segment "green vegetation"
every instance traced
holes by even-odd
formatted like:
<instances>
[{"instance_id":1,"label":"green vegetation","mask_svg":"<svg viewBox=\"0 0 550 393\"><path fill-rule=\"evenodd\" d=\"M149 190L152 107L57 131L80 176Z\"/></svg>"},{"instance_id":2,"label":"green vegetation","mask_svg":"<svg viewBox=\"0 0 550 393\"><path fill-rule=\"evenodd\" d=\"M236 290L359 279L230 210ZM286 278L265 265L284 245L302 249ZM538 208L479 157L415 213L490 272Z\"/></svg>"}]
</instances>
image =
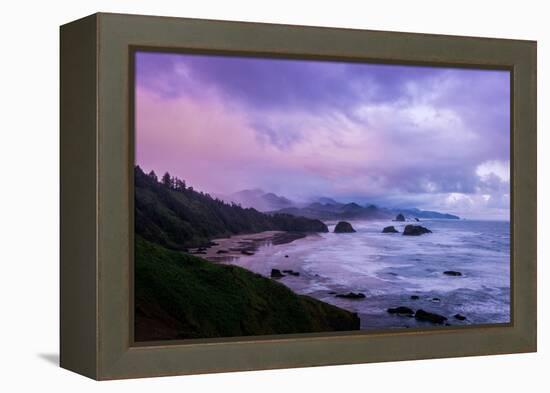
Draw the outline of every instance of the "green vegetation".
<instances>
[{"instance_id":1,"label":"green vegetation","mask_svg":"<svg viewBox=\"0 0 550 393\"><path fill-rule=\"evenodd\" d=\"M138 165L135 169L135 231L145 239L172 249L183 250L187 247L197 247L207 245L210 240L215 237L226 237L234 234L251 233L272 230L303 232L328 232L326 225L320 220L294 216L287 214L265 214L251 208L244 208L235 204L229 204L223 201L212 197L208 194L196 191L191 187L187 187L184 181L171 177L167 172L162 178L160 183L155 173L145 174Z\"/></svg>"},{"instance_id":2,"label":"green vegetation","mask_svg":"<svg viewBox=\"0 0 550 393\"><path fill-rule=\"evenodd\" d=\"M338 331L359 329L359 318L355 314L306 296L297 295L280 283L236 266L216 264L181 252L167 249L136 236L135 261L135 341L146 341L170 339L225 337L238 336Z\"/></svg>"}]
</instances>

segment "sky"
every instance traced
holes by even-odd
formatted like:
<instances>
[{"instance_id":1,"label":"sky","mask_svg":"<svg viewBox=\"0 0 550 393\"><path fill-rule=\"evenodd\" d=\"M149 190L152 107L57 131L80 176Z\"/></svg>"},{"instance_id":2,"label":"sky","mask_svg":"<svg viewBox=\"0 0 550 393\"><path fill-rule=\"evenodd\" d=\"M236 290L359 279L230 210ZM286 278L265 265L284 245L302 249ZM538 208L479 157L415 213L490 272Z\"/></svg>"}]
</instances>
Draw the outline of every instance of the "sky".
<instances>
[{"instance_id":1,"label":"sky","mask_svg":"<svg viewBox=\"0 0 550 393\"><path fill-rule=\"evenodd\" d=\"M258 188L302 203L326 196L342 202L372 203L388 207L415 207L452 213L468 218L509 219L510 198L510 77L508 71L341 62L149 52L137 52L136 56L135 89L136 163L146 171L154 170L159 176L167 171L184 180L196 189L216 195L229 195L240 190Z\"/></svg>"}]
</instances>

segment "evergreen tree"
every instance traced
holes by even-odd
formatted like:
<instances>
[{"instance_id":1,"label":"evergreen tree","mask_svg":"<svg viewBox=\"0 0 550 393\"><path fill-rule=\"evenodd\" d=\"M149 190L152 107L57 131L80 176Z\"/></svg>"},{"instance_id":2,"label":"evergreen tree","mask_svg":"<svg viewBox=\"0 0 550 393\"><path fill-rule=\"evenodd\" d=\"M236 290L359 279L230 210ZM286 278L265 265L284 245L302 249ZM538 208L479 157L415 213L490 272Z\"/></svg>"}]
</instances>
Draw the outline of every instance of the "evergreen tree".
<instances>
[{"instance_id":1,"label":"evergreen tree","mask_svg":"<svg viewBox=\"0 0 550 393\"><path fill-rule=\"evenodd\" d=\"M175 190L178 191L182 192L185 191L186 187L186 184L184 180L181 180L177 178L175 180Z\"/></svg>"},{"instance_id":2,"label":"evergreen tree","mask_svg":"<svg viewBox=\"0 0 550 393\"><path fill-rule=\"evenodd\" d=\"M148 175L150 178L156 182L158 182L158 178L156 174L152 169Z\"/></svg>"},{"instance_id":3,"label":"evergreen tree","mask_svg":"<svg viewBox=\"0 0 550 393\"><path fill-rule=\"evenodd\" d=\"M172 184L172 179L169 173L167 171L163 176L161 181L163 185L169 188L171 188Z\"/></svg>"}]
</instances>

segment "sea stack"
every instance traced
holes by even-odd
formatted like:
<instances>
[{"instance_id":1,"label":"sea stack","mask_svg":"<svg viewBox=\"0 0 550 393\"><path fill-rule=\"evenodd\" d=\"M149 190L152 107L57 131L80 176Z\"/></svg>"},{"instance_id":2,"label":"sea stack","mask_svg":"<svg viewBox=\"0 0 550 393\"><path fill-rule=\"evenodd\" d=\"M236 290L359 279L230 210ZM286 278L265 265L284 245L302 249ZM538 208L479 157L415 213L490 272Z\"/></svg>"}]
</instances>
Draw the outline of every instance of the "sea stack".
<instances>
[{"instance_id":1,"label":"sea stack","mask_svg":"<svg viewBox=\"0 0 550 393\"><path fill-rule=\"evenodd\" d=\"M405 220L405 218L403 214L399 213L396 217L394 221L399 222L404 222Z\"/></svg>"},{"instance_id":2,"label":"sea stack","mask_svg":"<svg viewBox=\"0 0 550 393\"><path fill-rule=\"evenodd\" d=\"M345 221L340 221L340 223L339 221L335 227L334 232L335 233L352 233L356 232L350 223Z\"/></svg>"},{"instance_id":3,"label":"sea stack","mask_svg":"<svg viewBox=\"0 0 550 393\"><path fill-rule=\"evenodd\" d=\"M388 226L383 229L382 233L399 233L395 228L394 226Z\"/></svg>"},{"instance_id":4,"label":"sea stack","mask_svg":"<svg viewBox=\"0 0 550 393\"><path fill-rule=\"evenodd\" d=\"M436 324L443 324L447 319L447 318L441 315L435 313L427 312L421 309L420 309L418 310L417 310L414 316L416 320L430 322Z\"/></svg>"},{"instance_id":5,"label":"sea stack","mask_svg":"<svg viewBox=\"0 0 550 393\"><path fill-rule=\"evenodd\" d=\"M430 233L432 233L432 231L422 226L418 225L407 225L403 231L403 235L412 236L419 236L423 234Z\"/></svg>"}]
</instances>

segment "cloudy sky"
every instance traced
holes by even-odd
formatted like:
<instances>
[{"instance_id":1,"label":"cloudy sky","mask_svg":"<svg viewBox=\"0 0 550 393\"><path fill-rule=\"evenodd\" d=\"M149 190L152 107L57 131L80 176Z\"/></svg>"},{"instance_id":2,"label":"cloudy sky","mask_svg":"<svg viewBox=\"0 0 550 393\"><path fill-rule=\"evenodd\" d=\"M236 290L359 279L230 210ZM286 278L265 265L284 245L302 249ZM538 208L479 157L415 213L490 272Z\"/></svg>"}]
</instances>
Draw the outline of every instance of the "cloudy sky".
<instances>
[{"instance_id":1,"label":"cloudy sky","mask_svg":"<svg viewBox=\"0 0 550 393\"><path fill-rule=\"evenodd\" d=\"M449 212L470 218L490 218L507 219L509 215L509 120L510 84L508 71L479 70L297 60L272 59L140 52L136 54L136 161L145 171L154 170L160 175L166 171L186 180L194 188L216 194L228 194L245 189L260 188L299 201L325 196L344 202L374 203L394 207L415 207Z\"/></svg>"}]
</instances>

